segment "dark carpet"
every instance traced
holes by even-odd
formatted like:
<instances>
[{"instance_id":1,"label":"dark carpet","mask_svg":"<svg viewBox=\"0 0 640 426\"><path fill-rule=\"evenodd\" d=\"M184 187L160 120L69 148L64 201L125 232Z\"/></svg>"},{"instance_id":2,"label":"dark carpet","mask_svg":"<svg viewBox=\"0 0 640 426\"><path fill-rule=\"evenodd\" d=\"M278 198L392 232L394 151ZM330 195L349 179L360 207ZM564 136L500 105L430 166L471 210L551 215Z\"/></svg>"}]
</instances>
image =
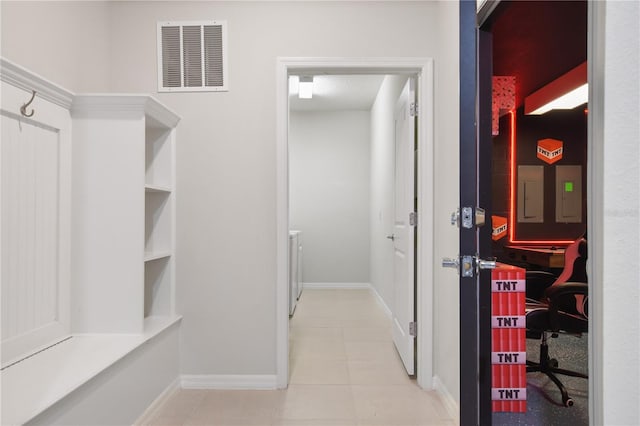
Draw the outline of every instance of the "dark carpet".
<instances>
[{"instance_id":1,"label":"dark carpet","mask_svg":"<svg viewBox=\"0 0 640 426\"><path fill-rule=\"evenodd\" d=\"M568 425L580 426L589 424L588 401L588 379L558 375L559 379L565 386L574 403L573 407L564 407L560 391L556 386L545 374L537 372L527 373L527 413L494 413L492 424L498 426L525 425L564 426ZM586 334L581 337L569 335L560 335L556 338L548 338L549 356L558 360L559 367L588 374L588 340ZM538 362L539 358L539 340L527 339L527 356L529 360Z\"/></svg>"}]
</instances>

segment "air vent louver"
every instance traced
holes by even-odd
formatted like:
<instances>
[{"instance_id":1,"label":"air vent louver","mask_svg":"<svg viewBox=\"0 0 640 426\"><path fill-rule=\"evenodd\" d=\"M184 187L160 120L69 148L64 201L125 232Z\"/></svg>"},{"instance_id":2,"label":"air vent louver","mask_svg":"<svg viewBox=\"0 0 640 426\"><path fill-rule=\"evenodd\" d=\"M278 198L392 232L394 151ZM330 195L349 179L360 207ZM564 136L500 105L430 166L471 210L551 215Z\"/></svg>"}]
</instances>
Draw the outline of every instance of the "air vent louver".
<instances>
[{"instance_id":1,"label":"air vent louver","mask_svg":"<svg viewBox=\"0 0 640 426\"><path fill-rule=\"evenodd\" d=\"M228 91L227 77L226 40L226 21L198 21L196 22L158 22L158 88L159 92L182 91Z\"/></svg>"},{"instance_id":2,"label":"air vent louver","mask_svg":"<svg viewBox=\"0 0 640 426\"><path fill-rule=\"evenodd\" d=\"M222 27L210 25L211 26L204 26L205 54L205 78L207 86L220 86L224 85L223 76L224 51L223 46L223 34Z\"/></svg>"},{"instance_id":3,"label":"air vent louver","mask_svg":"<svg viewBox=\"0 0 640 426\"><path fill-rule=\"evenodd\" d=\"M161 28L161 43L162 49L161 53L162 63L162 79L161 86L168 87L181 87L181 72L180 49L180 27L174 26Z\"/></svg>"}]
</instances>

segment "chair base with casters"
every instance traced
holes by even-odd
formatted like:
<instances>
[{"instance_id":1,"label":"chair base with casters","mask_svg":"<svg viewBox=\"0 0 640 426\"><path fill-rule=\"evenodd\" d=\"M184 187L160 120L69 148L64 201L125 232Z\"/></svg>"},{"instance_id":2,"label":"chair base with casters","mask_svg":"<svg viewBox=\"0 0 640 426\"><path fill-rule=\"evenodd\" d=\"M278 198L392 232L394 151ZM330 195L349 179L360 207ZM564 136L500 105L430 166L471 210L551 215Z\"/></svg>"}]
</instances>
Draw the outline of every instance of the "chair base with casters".
<instances>
[{"instance_id":1,"label":"chair base with casters","mask_svg":"<svg viewBox=\"0 0 640 426\"><path fill-rule=\"evenodd\" d=\"M558 368L558 361L554 358L549 358L549 348L547 342L547 332L542 332L542 338L540 346L540 357L539 362L535 362L527 360L527 365L526 369L527 373L532 372L541 372L548 376L556 385L559 389L562 395L563 406L570 407L574 404L573 400L569 395L564 385L555 374L560 374L573 377L588 378L588 375L574 371Z\"/></svg>"},{"instance_id":2,"label":"chair base with casters","mask_svg":"<svg viewBox=\"0 0 640 426\"><path fill-rule=\"evenodd\" d=\"M527 332L527 338L541 338L539 362L527 361L527 372L540 372L545 374L554 382L561 392L563 405L570 408L574 402L569 396L565 387L558 378L557 374L581 378L588 378L587 374L559 368L557 360L549 357L549 349L547 339L547 333L552 333L551 337L557 337L559 332L580 336L588 331L588 312L587 307L588 287L587 283L571 282L566 282L549 287L544 293L545 303L532 301L528 301L526 310Z\"/></svg>"}]
</instances>

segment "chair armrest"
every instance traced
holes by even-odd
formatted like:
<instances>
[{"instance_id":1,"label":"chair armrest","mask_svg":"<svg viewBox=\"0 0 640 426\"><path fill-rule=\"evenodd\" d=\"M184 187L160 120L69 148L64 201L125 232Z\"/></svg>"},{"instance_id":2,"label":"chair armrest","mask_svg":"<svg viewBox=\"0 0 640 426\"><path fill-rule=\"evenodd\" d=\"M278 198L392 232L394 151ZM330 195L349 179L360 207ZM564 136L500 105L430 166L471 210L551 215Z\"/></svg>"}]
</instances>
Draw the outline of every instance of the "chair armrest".
<instances>
[{"instance_id":1,"label":"chair armrest","mask_svg":"<svg viewBox=\"0 0 640 426\"><path fill-rule=\"evenodd\" d=\"M572 282L565 282L548 288L544 294L548 304L548 312L551 331L556 332L560 330L559 317L560 307L560 303L563 297L570 295L581 295L588 296L588 283ZM568 312L567 314L577 318L579 316Z\"/></svg>"},{"instance_id":2,"label":"chair armrest","mask_svg":"<svg viewBox=\"0 0 640 426\"><path fill-rule=\"evenodd\" d=\"M547 271L535 270L526 270L526 279L531 278L544 280L545 278L551 280L551 282L555 281L556 278L557 280L557 275Z\"/></svg>"},{"instance_id":3,"label":"chair armrest","mask_svg":"<svg viewBox=\"0 0 640 426\"><path fill-rule=\"evenodd\" d=\"M547 288L544 293L545 297L551 301L556 300L564 295L579 294L587 296L588 294L588 284L579 282L566 282Z\"/></svg>"}]
</instances>

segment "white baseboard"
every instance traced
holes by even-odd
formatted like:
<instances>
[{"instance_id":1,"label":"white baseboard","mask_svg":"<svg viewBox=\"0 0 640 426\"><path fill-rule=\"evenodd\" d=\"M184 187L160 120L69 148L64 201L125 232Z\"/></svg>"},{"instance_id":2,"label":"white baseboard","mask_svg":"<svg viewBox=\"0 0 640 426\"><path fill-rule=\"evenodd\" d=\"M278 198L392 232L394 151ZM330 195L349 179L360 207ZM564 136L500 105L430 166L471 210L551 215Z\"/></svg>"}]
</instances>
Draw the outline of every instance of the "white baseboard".
<instances>
[{"instance_id":1,"label":"white baseboard","mask_svg":"<svg viewBox=\"0 0 640 426\"><path fill-rule=\"evenodd\" d=\"M144 425L149 424L159 407L166 403L175 393L179 391L180 387L180 377L177 377L146 409L138 419L134 422L134 426L140 425Z\"/></svg>"},{"instance_id":2,"label":"white baseboard","mask_svg":"<svg viewBox=\"0 0 640 426\"><path fill-rule=\"evenodd\" d=\"M366 289L371 288L371 283L355 283L351 282L347 283L336 283L332 282L328 283L316 282L303 282L303 288L314 289Z\"/></svg>"},{"instance_id":3,"label":"white baseboard","mask_svg":"<svg viewBox=\"0 0 640 426\"><path fill-rule=\"evenodd\" d=\"M444 405L448 413L453 419L455 424L458 425L460 424L459 419L459 405L438 376L433 376L433 389L438 393L441 398Z\"/></svg>"},{"instance_id":4,"label":"white baseboard","mask_svg":"<svg viewBox=\"0 0 640 426\"><path fill-rule=\"evenodd\" d=\"M390 318L392 317L392 312L385 302L381 296L373 286L370 287L379 304L383 309L386 315Z\"/></svg>"},{"instance_id":5,"label":"white baseboard","mask_svg":"<svg viewBox=\"0 0 640 426\"><path fill-rule=\"evenodd\" d=\"M239 389L246 390L272 390L277 388L277 375L181 375L181 384L183 389L216 389L235 390Z\"/></svg>"}]
</instances>

